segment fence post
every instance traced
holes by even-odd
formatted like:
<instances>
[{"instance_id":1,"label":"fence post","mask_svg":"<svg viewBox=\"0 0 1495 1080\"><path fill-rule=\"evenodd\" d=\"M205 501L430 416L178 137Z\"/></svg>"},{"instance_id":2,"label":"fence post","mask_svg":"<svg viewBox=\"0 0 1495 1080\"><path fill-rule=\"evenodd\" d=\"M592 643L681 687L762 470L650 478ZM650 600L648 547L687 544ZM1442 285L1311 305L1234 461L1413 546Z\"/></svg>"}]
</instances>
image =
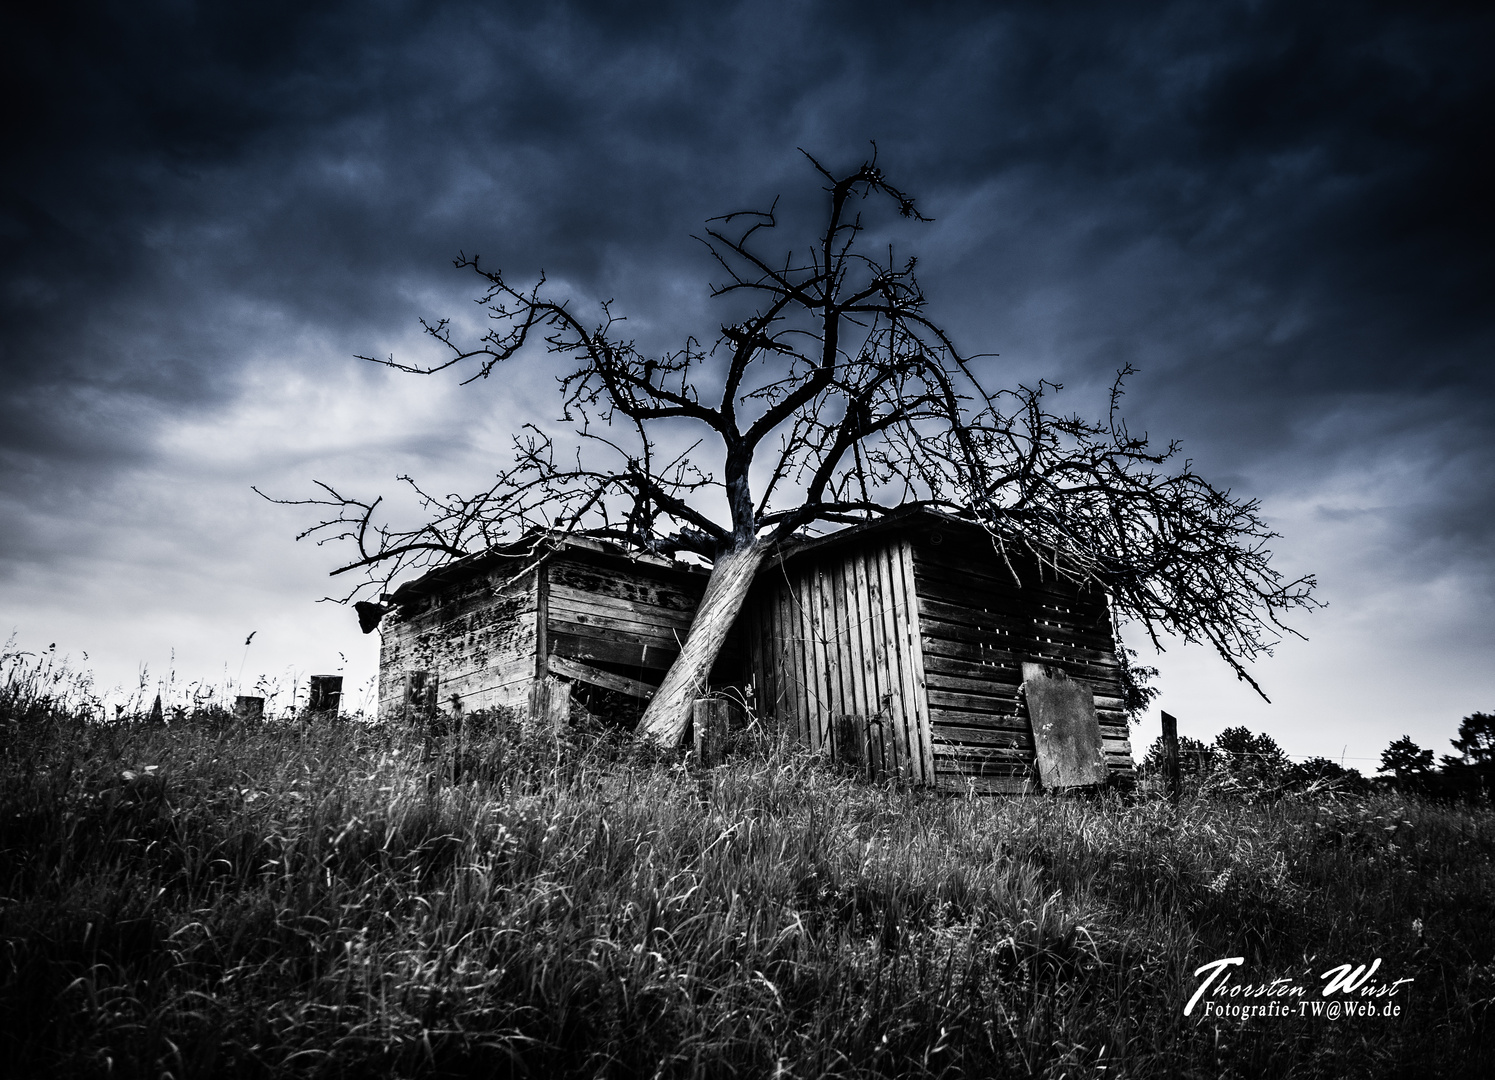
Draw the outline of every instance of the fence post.
<instances>
[{"instance_id":1,"label":"fence post","mask_svg":"<svg viewBox=\"0 0 1495 1080\"><path fill-rule=\"evenodd\" d=\"M867 776L870 781L879 782L886 780L894 770L889 763L889 734L885 713L877 713L865 719L867 758Z\"/></svg>"},{"instance_id":2,"label":"fence post","mask_svg":"<svg viewBox=\"0 0 1495 1080\"><path fill-rule=\"evenodd\" d=\"M1161 714L1163 754L1163 770L1168 797L1176 803L1180 797L1181 789L1180 760L1176 718L1164 710Z\"/></svg>"},{"instance_id":3,"label":"fence post","mask_svg":"<svg viewBox=\"0 0 1495 1080\"><path fill-rule=\"evenodd\" d=\"M323 714L330 719L337 719L340 711L343 677L335 675L314 675L310 677L307 711L311 713Z\"/></svg>"},{"instance_id":4,"label":"fence post","mask_svg":"<svg viewBox=\"0 0 1495 1080\"><path fill-rule=\"evenodd\" d=\"M732 702L719 698L699 698L692 705L692 723L694 731L694 746L698 766L707 768L716 766L724 760Z\"/></svg>"},{"instance_id":5,"label":"fence post","mask_svg":"<svg viewBox=\"0 0 1495 1080\"><path fill-rule=\"evenodd\" d=\"M864 775L867 763L865 751L866 735L864 718L850 714L839 714L834 717L833 726L833 758L849 768L855 773Z\"/></svg>"},{"instance_id":6,"label":"fence post","mask_svg":"<svg viewBox=\"0 0 1495 1080\"><path fill-rule=\"evenodd\" d=\"M535 729L554 735L562 734L569 726L572 689L571 682L548 675L533 682L530 698L530 717Z\"/></svg>"}]
</instances>

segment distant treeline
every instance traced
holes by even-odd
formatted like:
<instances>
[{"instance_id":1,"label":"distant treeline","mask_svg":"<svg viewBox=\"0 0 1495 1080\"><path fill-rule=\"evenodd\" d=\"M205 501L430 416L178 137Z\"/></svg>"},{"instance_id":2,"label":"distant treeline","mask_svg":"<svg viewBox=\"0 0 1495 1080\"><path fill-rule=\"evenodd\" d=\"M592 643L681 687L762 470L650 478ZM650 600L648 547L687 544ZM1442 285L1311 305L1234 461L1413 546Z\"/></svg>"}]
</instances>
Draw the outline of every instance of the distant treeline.
<instances>
[{"instance_id":1,"label":"distant treeline","mask_svg":"<svg viewBox=\"0 0 1495 1080\"><path fill-rule=\"evenodd\" d=\"M1495 789L1495 715L1477 712L1463 718L1457 739L1451 741L1457 755L1443 755L1436 766L1432 749L1423 749L1407 735L1391 742L1380 756L1380 775L1368 778L1356 769L1322 756L1294 762L1270 736L1239 726L1223 730L1211 744L1186 736L1179 736L1180 770L1187 783L1206 789L1235 789L1256 793L1301 791L1326 784L1358 794L1383 789L1438 798L1489 800ZM1162 776L1163 747L1161 738L1154 742L1138 768L1144 782Z\"/></svg>"}]
</instances>

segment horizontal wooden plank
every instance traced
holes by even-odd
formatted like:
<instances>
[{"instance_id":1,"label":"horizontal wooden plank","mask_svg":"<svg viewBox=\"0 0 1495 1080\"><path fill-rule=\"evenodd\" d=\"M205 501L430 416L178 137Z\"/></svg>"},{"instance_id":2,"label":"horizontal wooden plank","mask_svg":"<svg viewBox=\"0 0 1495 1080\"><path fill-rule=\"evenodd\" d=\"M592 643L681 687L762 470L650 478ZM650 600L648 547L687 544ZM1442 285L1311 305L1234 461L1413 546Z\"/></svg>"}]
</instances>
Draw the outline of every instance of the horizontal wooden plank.
<instances>
[{"instance_id":1,"label":"horizontal wooden plank","mask_svg":"<svg viewBox=\"0 0 1495 1080\"><path fill-rule=\"evenodd\" d=\"M1113 643L1108 628L1100 630L1049 618L1025 618L1019 614L997 609L981 609L970 605L942 601L921 594L918 601L923 633L934 635L946 635L959 640L969 640L971 634L976 633L996 639L993 643L1007 648L1007 639L1028 640L1050 640L1106 653L1113 653Z\"/></svg>"},{"instance_id":2,"label":"horizontal wooden plank","mask_svg":"<svg viewBox=\"0 0 1495 1080\"><path fill-rule=\"evenodd\" d=\"M564 599L550 604L548 624L551 629L563 628L567 623L611 632L635 640L659 644L672 644L677 649L688 633L689 625L672 625L614 611L599 610L596 606L574 604Z\"/></svg>"},{"instance_id":3,"label":"horizontal wooden plank","mask_svg":"<svg viewBox=\"0 0 1495 1080\"><path fill-rule=\"evenodd\" d=\"M693 614L703 592L706 579L704 575L698 579L678 573L651 573L647 570L605 569L570 560L555 560L549 568L551 590L567 589L599 597L614 598L624 601Z\"/></svg>"},{"instance_id":4,"label":"horizontal wooden plank","mask_svg":"<svg viewBox=\"0 0 1495 1080\"><path fill-rule=\"evenodd\" d=\"M930 610L950 620L960 622L990 622L994 620L1006 620L1001 625L1032 626L1050 626L1084 634L1090 634L1109 642L1112 636L1109 617L1104 611L1078 610L1061 605L1035 604L1025 599L1004 597L966 588L951 587L947 590L926 589L920 592L920 599L931 605L940 605L945 611Z\"/></svg>"},{"instance_id":5,"label":"horizontal wooden plank","mask_svg":"<svg viewBox=\"0 0 1495 1080\"><path fill-rule=\"evenodd\" d=\"M566 629L552 628L548 636L551 654L585 661L590 660L653 670L667 670L678 656L678 649L668 649L631 639L615 638L589 632L591 628L569 625Z\"/></svg>"},{"instance_id":6,"label":"horizontal wooden plank","mask_svg":"<svg viewBox=\"0 0 1495 1080\"><path fill-rule=\"evenodd\" d=\"M977 712L991 711L1004 713L1012 711L1014 699L988 695L943 691L930 686L927 692L928 701L932 708L951 708Z\"/></svg>"},{"instance_id":7,"label":"horizontal wooden plank","mask_svg":"<svg viewBox=\"0 0 1495 1080\"><path fill-rule=\"evenodd\" d=\"M1025 767L1034 760L1034 751L992 746L935 743L933 748L937 764L954 762L969 763L984 762Z\"/></svg>"},{"instance_id":8,"label":"horizontal wooden plank","mask_svg":"<svg viewBox=\"0 0 1495 1080\"><path fill-rule=\"evenodd\" d=\"M959 677L940 671L926 670L927 685L931 690L936 689L949 692L967 692L995 698L1017 700L1020 684L992 677L980 678Z\"/></svg>"},{"instance_id":9,"label":"horizontal wooden plank","mask_svg":"<svg viewBox=\"0 0 1495 1080\"><path fill-rule=\"evenodd\" d=\"M921 635L921 643L926 657L932 656L981 664L986 658L993 657L1004 663L1020 656L1020 662L1038 661L1063 666L1072 676L1084 678L1093 685L1113 685L1119 689L1120 668L1114 661L1102 662L1091 658L1092 654L1059 646L1034 646L1020 655L1000 650L982 649L976 645Z\"/></svg>"},{"instance_id":10,"label":"horizontal wooden plank","mask_svg":"<svg viewBox=\"0 0 1495 1080\"><path fill-rule=\"evenodd\" d=\"M1015 688L1022 683L1020 668L1016 663L997 662L993 660L937 655L926 655L926 671L931 676L943 676L1001 682Z\"/></svg>"},{"instance_id":11,"label":"horizontal wooden plank","mask_svg":"<svg viewBox=\"0 0 1495 1080\"><path fill-rule=\"evenodd\" d=\"M1030 732L1007 728L990 727L982 725L961 725L936 722L931 725L932 740L936 743L987 745L1032 750L1033 744Z\"/></svg>"},{"instance_id":12,"label":"horizontal wooden plank","mask_svg":"<svg viewBox=\"0 0 1495 1080\"><path fill-rule=\"evenodd\" d=\"M997 614L1027 622L1038 621L1109 634L1111 627L1109 610L1106 606L1048 597L1037 593L1003 591L984 588L979 580L971 579L947 581L921 576L917 579L920 596L931 601L989 614Z\"/></svg>"},{"instance_id":13,"label":"horizontal wooden plank","mask_svg":"<svg viewBox=\"0 0 1495 1080\"><path fill-rule=\"evenodd\" d=\"M1031 732L1031 725L1027 716L1008 713L999 714L995 712L963 710L931 706L931 730L938 725L947 725L977 727L997 731Z\"/></svg>"},{"instance_id":14,"label":"horizontal wooden plank","mask_svg":"<svg viewBox=\"0 0 1495 1080\"><path fill-rule=\"evenodd\" d=\"M935 785L936 789L952 792L982 794L1007 794L1011 795L1036 793L1038 785L1024 776L1006 775L984 775L937 771Z\"/></svg>"},{"instance_id":15,"label":"horizontal wooden plank","mask_svg":"<svg viewBox=\"0 0 1495 1080\"><path fill-rule=\"evenodd\" d=\"M939 718L932 722L932 736L936 742L1025 746L1032 747L1031 724L1026 715L987 718L978 713L959 713L941 710ZM1131 751L1130 742L1123 734L1102 729L1102 747L1104 752L1129 755ZM951 721L950 717L961 717L965 723Z\"/></svg>"},{"instance_id":16,"label":"horizontal wooden plank","mask_svg":"<svg viewBox=\"0 0 1495 1080\"><path fill-rule=\"evenodd\" d=\"M921 561L916 566L916 579L922 592L935 596L983 598L1015 610L1020 608L1030 610L1044 609L1065 613L1069 618L1108 621L1108 605L1103 593L1081 591L1070 585L1037 584L1031 581L1018 588L1008 579L1000 579L976 566L953 566Z\"/></svg>"},{"instance_id":17,"label":"horizontal wooden plank","mask_svg":"<svg viewBox=\"0 0 1495 1080\"><path fill-rule=\"evenodd\" d=\"M548 669L554 674L595 685L649 701L657 691L657 686L602 670L592 666L564 656L552 655L547 660Z\"/></svg>"},{"instance_id":18,"label":"horizontal wooden plank","mask_svg":"<svg viewBox=\"0 0 1495 1080\"><path fill-rule=\"evenodd\" d=\"M553 631L548 638L551 655L588 662L612 664L627 668L642 669L641 673L667 670L678 656L678 650L661 648L634 641L617 639L589 632ZM715 686L737 685L742 676L743 657L728 641L710 675L711 684Z\"/></svg>"},{"instance_id":19,"label":"horizontal wooden plank","mask_svg":"<svg viewBox=\"0 0 1495 1080\"><path fill-rule=\"evenodd\" d=\"M983 539L972 541L950 538L947 533L946 542L938 544L923 542L915 545L915 573L952 575L983 579L997 586L1059 597L1104 596L1098 588L1085 589L1073 581L1061 579L1047 561L1041 566L1030 554L1010 547L1006 562L990 543ZM1013 570L1017 573L1018 582L1014 582Z\"/></svg>"},{"instance_id":20,"label":"horizontal wooden plank","mask_svg":"<svg viewBox=\"0 0 1495 1080\"><path fill-rule=\"evenodd\" d=\"M534 626L537 609L531 601L521 605L486 602L473 604L461 609L442 608L424 612L415 616L397 620L391 618L385 625L386 636L392 631L397 635L415 635L423 633L451 633L456 626L468 629L490 628L499 632L505 627Z\"/></svg>"},{"instance_id":21,"label":"horizontal wooden plank","mask_svg":"<svg viewBox=\"0 0 1495 1080\"><path fill-rule=\"evenodd\" d=\"M1119 678L1120 668L1112 653L1070 644L1056 643L1034 637L1024 640L1014 637L988 635L976 630L951 631L947 625L925 619L921 624L921 643L936 655L982 663L994 664L1013 672L1020 671L1020 665L1037 657L1053 657L1042 662L1064 662L1084 665L1100 671L1113 672Z\"/></svg>"},{"instance_id":22,"label":"horizontal wooden plank","mask_svg":"<svg viewBox=\"0 0 1495 1080\"><path fill-rule=\"evenodd\" d=\"M523 670L533 676L534 666L533 655L509 658L499 662L464 668L459 668L452 665L432 665L424 670L412 664L415 670L434 671L442 686L465 683L499 681Z\"/></svg>"},{"instance_id":23,"label":"horizontal wooden plank","mask_svg":"<svg viewBox=\"0 0 1495 1080\"><path fill-rule=\"evenodd\" d=\"M552 607L558 603L568 610L592 612L609 617L674 628L688 628L694 616L694 609L682 609L654 605L601 594L590 593L567 586L552 585L549 603Z\"/></svg>"}]
</instances>

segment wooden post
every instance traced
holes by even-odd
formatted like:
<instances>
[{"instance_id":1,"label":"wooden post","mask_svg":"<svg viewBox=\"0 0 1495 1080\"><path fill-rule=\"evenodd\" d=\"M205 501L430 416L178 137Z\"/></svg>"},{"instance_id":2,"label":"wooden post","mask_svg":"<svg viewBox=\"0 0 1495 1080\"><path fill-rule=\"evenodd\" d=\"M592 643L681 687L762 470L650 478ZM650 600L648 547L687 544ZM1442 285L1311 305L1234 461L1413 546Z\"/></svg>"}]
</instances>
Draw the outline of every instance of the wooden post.
<instances>
[{"instance_id":1,"label":"wooden post","mask_svg":"<svg viewBox=\"0 0 1495 1080\"><path fill-rule=\"evenodd\" d=\"M864 773L867 765L867 756L865 752L865 724L862 717L849 714L842 714L835 717L833 723L833 758L859 773Z\"/></svg>"},{"instance_id":2,"label":"wooden post","mask_svg":"<svg viewBox=\"0 0 1495 1080\"><path fill-rule=\"evenodd\" d=\"M693 703L692 718L697 765L705 768L715 767L724 760L731 708L731 701L718 698L699 698Z\"/></svg>"},{"instance_id":3,"label":"wooden post","mask_svg":"<svg viewBox=\"0 0 1495 1080\"><path fill-rule=\"evenodd\" d=\"M343 677L334 675L312 675L310 681L307 711L326 715L330 719L337 719L340 709Z\"/></svg>"},{"instance_id":4,"label":"wooden post","mask_svg":"<svg viewBox=\"0 0 1495 1080\"><path fill-rule=\"evenodd\" d=\"M889 747L888 726L885 722L885 714L880 713L867 718L863 724L866 734L867 762L867 778L875 783L885 780L891 771L889 767Z\"/></svg>"},{"instance_id":5,"label":"wooden post","mask_svg":"<svg viewBox=\"0 0 1495 1080\"><path fill-rule=\"evenodd\" d=\"M1163 768L1166 787L1170 799L1176 802L1180 798L1181 786L1179 749L1176 718L1164 710L1161 714L1163 753Z\"/></svg>"},{"instance_id":6,"label":"wooden post","mask_svg":"<svg viewBox=\"0 0 1495 1080\"><path fill-rule=\"evenodd\" d=\"M555 735L564 731L569 727L572 684L554 676L548 676L543 679L537 679L532 686L530 698L530 719L539 730Z\"/></svg>"},{"instance_id":7,"label":"wooden post","mask_svg":"<svg viewBox=\"0 0 1495 1080\"><path fill-rule=\"evenodd\" d=\"M404 712L406 722L429 727L435 716L438 684L434 672L422 670L407 671L404 695Z\"/></svg>"},{"instance_id":8,"label":"wooden post","mask_svg":"<svg viewBox=\"0 0 1495 1080\"><path fill-rule=\"evenodd\" d=\"M234 707L234 715L236 719L248 722L259 722L263 720L265 698L257 696L236 696Z\"/></svg>"}]
</instances>

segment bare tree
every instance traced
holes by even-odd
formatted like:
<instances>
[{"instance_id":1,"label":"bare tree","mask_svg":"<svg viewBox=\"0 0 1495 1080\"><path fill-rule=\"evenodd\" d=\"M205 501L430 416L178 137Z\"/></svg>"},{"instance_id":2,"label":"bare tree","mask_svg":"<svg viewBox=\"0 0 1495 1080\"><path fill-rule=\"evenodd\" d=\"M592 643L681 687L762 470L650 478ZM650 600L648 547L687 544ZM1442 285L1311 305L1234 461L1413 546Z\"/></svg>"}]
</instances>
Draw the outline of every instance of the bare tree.
<instances>
[{"instance_id":1,"label":"bare tree","mask_svg":"<svg viewBox=\"0 0 1495 1080\"><path fill-rule=\"evenodd\" d=\"M467 498L419 492L430 518L411 530L380 523L380 500L358 501L322 484L322 495L301 501L329 512L302 535L351 543L355 552L334 574L362 571L371 585L541 529L583 533L658 554L694 553L712 562L711 578L682 651L640 722L640 731L664 743L675 743L755 574L773 548L806 529L836 528L916 505L967 516L987 527L1000 558L1021 547L1068 576L1109 590L1120 615L1139 621L1156 642L1161 631L1212 644L1237 674L1259 690L1243 665L1275 644L1286 611L1316 606L1311 576L1287 581L1272 567L1257 503L1214 488L1180 459L1177 443L1156 449L1119 418L1124 368L1113 385L1109 415L1098 423L1046 411L1055 383L990 391L977 368L990 359L962 354L929 315L912 258L899 262L864 250L862 207L883 204L922 222L912 198L887 180L874 160L838 176L811 158L827 196L824 226L810 244L773 259L763 249L780 225L774 209L733 213L708 222L702 239L723 275L711 291L749 314L724 325L709 349L692 337L675 353L646 354L624 337L608 303L594 322L546 294L544 280L519 288L472 256L455 263L480 275L492 328L476 343L457 342L447 319L422 325L449 354L443 362L424 367L377 360L400 371L427 374L466 364L473 382L542 349L567 359L559 393L576 437L564 450L533 424L516 436L514 461L487 489ZM701 436L682 452L663 449L681 446L683 428Z\"/></svg>"}]
</instances>

